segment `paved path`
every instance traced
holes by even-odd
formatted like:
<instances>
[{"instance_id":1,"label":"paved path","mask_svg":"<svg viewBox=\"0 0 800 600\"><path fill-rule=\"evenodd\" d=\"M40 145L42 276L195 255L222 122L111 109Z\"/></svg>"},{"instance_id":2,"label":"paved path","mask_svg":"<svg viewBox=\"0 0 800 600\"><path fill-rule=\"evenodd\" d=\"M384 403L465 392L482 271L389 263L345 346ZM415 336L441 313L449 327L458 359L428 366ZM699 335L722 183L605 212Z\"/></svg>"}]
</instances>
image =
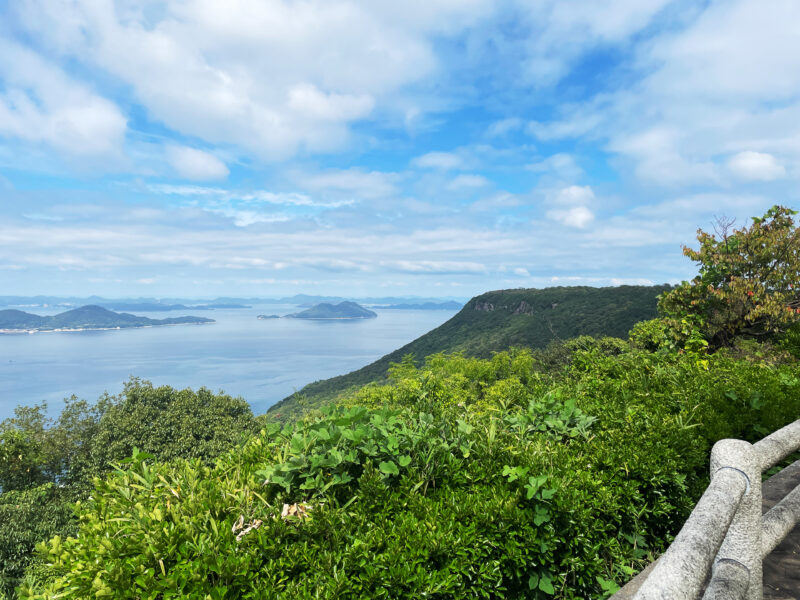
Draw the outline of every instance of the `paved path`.
<instances>
[{"instance_id":1,"label":"paved path","mask_svg":"<svg viewBox=\"0 0 800 600\"><path fill-rule=\"evenodd\" d=\"M792 530L784 541L765 559L763 568L764 576L764 600L789 600L800 599L800 524ZM800 460L783 470L764 483L762 511L766 512L800 483Z\"/></svg>"},{"instance_id":2,"label":"paved path","mask_svg":"<svg viewBox=\"0 0 800 600\"><path fill-rule=\"evenodd\" d=\"M784 541L763 561L763 600L800 600L800 524L792 530ZM784 469L764 483L762 487L762 512L766 512L776 504L800 483L800 460ZM655 564L654 561L609 600L631 600Z\"/></svg>"}]
</instances>

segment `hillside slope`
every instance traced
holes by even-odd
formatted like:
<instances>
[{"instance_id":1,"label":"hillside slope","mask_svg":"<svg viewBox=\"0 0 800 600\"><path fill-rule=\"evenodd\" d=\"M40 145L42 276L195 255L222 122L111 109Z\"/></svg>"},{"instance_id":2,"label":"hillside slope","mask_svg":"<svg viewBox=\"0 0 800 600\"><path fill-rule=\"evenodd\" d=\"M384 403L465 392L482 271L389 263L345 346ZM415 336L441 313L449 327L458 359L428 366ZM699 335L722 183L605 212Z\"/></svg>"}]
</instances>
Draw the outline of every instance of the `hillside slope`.
<instances>
[{"instance_id":1,"label":"hillside slope","mask_svg":"<svg viewBox=\"0 0 800 600\"><path fill-rule=\"evenodd\" d=\"M89 305L54 315L42 316L11 309L0 311L0 330L14 331L19 330L42 331L64 329L89 329L122 328L182 324L211 323L215 320L202 317L186 316L161 319L154 319L134 315L127 313L117 313L99 306Z\"/></svg>"},{"instance_id":2,"label":"hillside slope","mask_svg":"<svg viewBox=\"0 0 800 600\"><path fill-rule=\"evenodd\" d=\"M634 323L656 317L656 298L670 286L578 287L557 287L541 289L520 289L491 291L473 298L452 318L437 328L361 369L336 377L312 383L271 407L268 412L282 416L299 412L301 403L319 405L334 398L344 390L382 379L392 362L399 362L405 354L412 354L419 359L435 353L460 351L469 356L485 357L513 346L541 348L558 339L569 339L580 335L625 337Z\"/></svg>"},{"instance_id":3,"label":"hillside slope","mask_svg":"<svg viewBox=\"0 0 800 600\"><path fill-rule=\"evenodd\" d=\"M299 319L315 319L319 320L336 319L356 319L373 318L378 317L376 313L361 306L354 302L344 301L335 305L328 303L321 303L314 306L301 312L289 315L287 317Z\"/></svg>"}]
</instances>

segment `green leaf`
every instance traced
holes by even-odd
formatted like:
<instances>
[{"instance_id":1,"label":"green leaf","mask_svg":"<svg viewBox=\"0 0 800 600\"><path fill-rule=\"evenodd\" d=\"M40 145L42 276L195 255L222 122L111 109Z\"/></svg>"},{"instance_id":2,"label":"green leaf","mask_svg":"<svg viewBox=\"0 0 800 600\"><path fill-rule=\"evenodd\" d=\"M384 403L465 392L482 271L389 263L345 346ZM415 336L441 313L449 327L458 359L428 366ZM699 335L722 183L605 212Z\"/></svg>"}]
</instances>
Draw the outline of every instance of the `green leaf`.
<instances>
[{"instance_id":1,"label":"green leaf","mask_svg":"<svg viewBox=\"0 0 800 600\"><path fill-rule=\"evenodd\" d=\"M539 589L546 594L553 595L555 591L551 578L547 575L541 575L539 582Z\"/></svg>"},{"instance_id":2,"label":"green leaf","mask_svg":"<svg viewBox=\"0 0 800 600\"><path fill-rule=\"evenodd\" d=\"M530 575L528 583L529 585L529 589L534 590L538 587L539 582L539 578L538 574L533 573L535 574Z\"/></svg>"},{"instance_id":3,"label":"green leaf","mask_svg":"<svg viewBox=\"0 0 800 600\"><path fill-rule=\"evenodd\" d=\"M410 464L412 460L410 456L402 455L397 458L397 462L399 463L400 467L406 467Z\"/></svg>"},{"instance_id":4,"label":"green leaf","mask_svg":"<svg viewBox=\"0 0 800 600\"><path fill-rule=\"evenodd\" d=\"M392 460L387 462L380 462L379 467L380 471L386 475L399 475L399 470L396 464Z\"/></svg>"}]
</instances>

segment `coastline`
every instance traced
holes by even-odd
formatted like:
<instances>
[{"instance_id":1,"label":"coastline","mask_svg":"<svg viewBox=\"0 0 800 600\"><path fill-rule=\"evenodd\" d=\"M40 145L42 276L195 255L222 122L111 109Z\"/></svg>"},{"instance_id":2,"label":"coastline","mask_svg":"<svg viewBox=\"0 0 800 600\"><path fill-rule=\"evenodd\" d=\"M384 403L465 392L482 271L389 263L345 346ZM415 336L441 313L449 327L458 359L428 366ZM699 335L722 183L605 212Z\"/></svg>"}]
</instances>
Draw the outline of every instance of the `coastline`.
<instances>
[{"instance_id":1,"label":"coastline","mask_svg":"<svg viewBox=\"0 0 800 600\"><path fill-rule=\"evenodd\" d=\"M135 329L161 327L191 325L207 325L215 323L214 320L209 322L183 323L173 323L155 324L126 326L106 327L67 328L43 329L0 329L0 335L16 335L42 333L56 333L71 332L94 331L107 331L127 329Z\"/></svg>"}]
</instances>

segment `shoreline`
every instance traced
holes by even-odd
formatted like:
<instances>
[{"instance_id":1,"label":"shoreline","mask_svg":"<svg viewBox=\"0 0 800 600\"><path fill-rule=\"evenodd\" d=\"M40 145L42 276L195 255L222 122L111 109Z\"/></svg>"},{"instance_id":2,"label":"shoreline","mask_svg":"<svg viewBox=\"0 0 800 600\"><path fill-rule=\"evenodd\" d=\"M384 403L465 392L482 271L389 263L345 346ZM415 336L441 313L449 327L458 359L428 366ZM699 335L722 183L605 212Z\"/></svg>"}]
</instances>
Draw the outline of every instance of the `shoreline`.
<instances>
[{"instance_id":1,"label":"shoreline","mask_svg":"<svg viewBox=\"0 0 800 600\"><path fill-rule=\"evenodd\" d=\"M135 329L174 326L193 325L210 325L217 321L209 321L211 322L181 323L173 323L155 324L126 326L104 327L68 328L44 329L0 329L0 335L16 335L42 333L55 333L72 332L95 331L108 331L128 329Z\"/></svg>"}]
</instances>

